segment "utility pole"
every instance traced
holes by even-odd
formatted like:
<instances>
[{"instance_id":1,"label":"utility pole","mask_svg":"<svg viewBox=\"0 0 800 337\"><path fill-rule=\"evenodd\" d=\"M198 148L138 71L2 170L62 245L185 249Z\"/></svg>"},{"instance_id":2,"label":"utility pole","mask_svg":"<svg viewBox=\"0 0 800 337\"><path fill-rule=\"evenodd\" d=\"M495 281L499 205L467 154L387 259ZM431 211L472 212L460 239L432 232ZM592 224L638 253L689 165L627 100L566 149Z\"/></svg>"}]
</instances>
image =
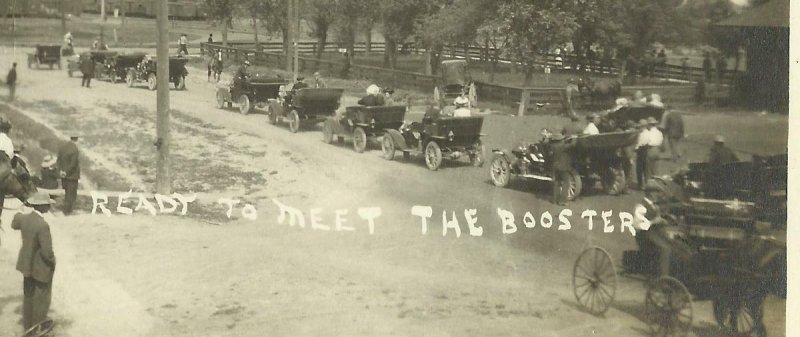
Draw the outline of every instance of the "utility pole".
<instances>
[{"instance_id":1,"label":"utility pole","mask_svg":"<svg viewBox=\"0 0 800 337\"><path fill-rule=\"evenodd\" d=\"M104 28L106 20L105 5L105 0L101 0L101 6L100 13L101 17L100 30L100 45L103 46L104 44Z\"/></svg>"},{"instance_id":2,"label":"utility pole","mask_svg":"<svg viewBox=\"0 0 800 337\"><path fill-rule=\"evenodd\" d=\"M293 79L296 83L300 71L299 66L299 41L300 31L299 8L299 0L288 0L293 2L293 20L290 22L294 25L293 33L293 56L294 60Z\"/></svg>"},{"instance_id":3,"label":"utility pole","mask_svg":"<svg viewBox=\"0 0 800 337\"><path fill-rule=\"evenodd\" d=\"M285 67L286 71L293 71L292 60L294 34L293 13L294 0L287 0L287 21L286 19L287 27L287 41L289 42L288 46L288 50L286 50L285 61Z\"/></svg>"},{"instance_id":4,"label":"utility pole","mask_svg":"<svg viewBox=\"0 0 800 337\"><path fill-rule=\"evenodd\" d=\"M157 29L158 33L157 48L157 117L156 121L157 125L157 139L155 145L158 152L157 161L156 184L156 189L159 194L167 195L171 193L171 180L169 154L169 147L171 142L170 129L169 75L169 48L168 43L169 39L168 4L166 0L154 1L157 5Z\"/></svg>"}]
</instances>

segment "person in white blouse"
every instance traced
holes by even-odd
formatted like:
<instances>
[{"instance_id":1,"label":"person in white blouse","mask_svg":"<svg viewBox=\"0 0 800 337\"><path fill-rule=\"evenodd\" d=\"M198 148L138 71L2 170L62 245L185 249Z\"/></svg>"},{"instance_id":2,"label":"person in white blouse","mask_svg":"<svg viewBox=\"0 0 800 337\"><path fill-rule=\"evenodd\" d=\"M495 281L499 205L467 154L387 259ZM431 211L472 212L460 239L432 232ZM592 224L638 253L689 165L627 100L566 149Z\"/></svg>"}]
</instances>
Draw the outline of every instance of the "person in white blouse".
<instances>
[{"instance_id":1,"label":"person in white blouse","mask_svg":"<svg viewBox=\"0 0 800 337\"><path fill-rule=\"evenodd\" d=\"M640 131L635 148L636 155L635 168L637 181L640 190L643 190L645 185L647 182L647 161L650 145L650 134L648 128L648 123L646 119L641 119L638 124L638 128Z\"/></svg>"},{"instance_id":2,"label":"person in white blouse","mask_svg":"<svg viewBox=\"0 0 800 337\"><path fill-rule=\"evenodd\" d=\"M470 101L462 95L458 97L454 100L454 104L456 108L453 113L453 117L467 117L471 116L471 111L468 106Z\"/></svg>"},{"instance_id":3,"label":"person in white blouse","mask_svg":"<svg viewBox=\"0 0 800 337\"><path fill-rule=\"evenodd\" d=\"M663 143L663 135L657 126L660 123L653 117L649 117L647 121L648 122L647 137L649 148L647 155L646 171L646 179L648 180L657 174L657 166Z\"/></svg>"},{"instance_id":4,"label":"person in white blouse","mask_svg":"<svg viewBox=\"0 0 800 337\"><path fill-rule=\"evenodd\" d=\"M597 126L600 122L600 118L598 114L593 114L588 117L589 121L589 122L582 132L582 134L587 135L596 135L600 133L598 128Z\"/></svg>"},{"instance_id":5,"label":"person in white blouse","mask_svg":"<svg viewBox=\"0 0 800 337\"><path fill-rule=\"evenodd\" d=\"M11 125L8 120L0 118L0 150L7 156L6 160L10 161L14 156L14 146L11 140L8 135L9 131L10 133Z\"/></svg>"}]
</instances>

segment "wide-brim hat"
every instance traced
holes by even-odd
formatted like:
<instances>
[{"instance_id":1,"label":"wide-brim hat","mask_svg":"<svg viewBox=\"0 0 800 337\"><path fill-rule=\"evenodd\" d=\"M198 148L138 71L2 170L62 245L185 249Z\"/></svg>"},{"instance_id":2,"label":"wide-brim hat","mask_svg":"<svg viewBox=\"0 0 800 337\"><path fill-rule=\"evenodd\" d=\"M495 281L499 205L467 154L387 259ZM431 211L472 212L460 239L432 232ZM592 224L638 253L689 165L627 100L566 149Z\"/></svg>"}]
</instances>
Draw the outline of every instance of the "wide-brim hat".
<instances>
[{"instance_id":1,"label":"wide-brim hat","mask_svg":"<svg viewBox=\"0 0 800 337\"><path fill-rule=\"evenodd\" d=\"M53 204L56 202L54 200L50 198L49 194L43 191L38 191L26 200L29 205L48 205Z\"/></svg>"},{"instance_id":2,"label":"wide-brim hat","mask_svg":"<svg viewBox=\"0 0 800 337\"><path fill-rule=\"evenodd\" d=\"M551 136L551 140L556 141L560 141L565 139L565 137L564 135L560 133L556 133Z\"/></svg>"},{"instance_id":3,"label":"wide-brim hat","mask_svg":"<svg viewBox=\"0 0 800 337\"><path fill-rule=\"evenodd\" d=\"M461 95L454 100L454 105L465 105L469 104L469 100Z\"/></svg>"},{"instance_id":4,"label":"wide-brim hat","mask_svg":"<svg viewBox=\"0 0 800 337\"><path fill-rule=\"evenodd\" d=\"M716 135L714 138L714 142L719 143L723 143L725 142L725 138L721 135Z\"/></svg>"},{"instance_id":5,"label":"wide-brim hat","mask_svg":"<svg viewBox=\"0 0 800 337\"><path fill-rule=\"evenodd\" d=\"M647 119L648 124L653 125L658 124L658 121L652 116Z\"/></svg>"},{"instance_id":6,"label":"wide-brim hat","mask_svg":"<svg viewBox=\"0 0 800 337\"><path fill-rule=\"evenodd\" d=\"M251 64L249 60L245 60L244 63L244 65L250 65Z\"/></svg>"},{"instance_id":7,"label":"wide-brim hat","mask_svg":"<svg viewBox=\"0 0 800 337\"><path fill-rule=\"evenodd\" d=\"M648 126L648 121L645 119L640 119L638 123L639 128L640 127L644 127Z\"/></svg>"},{"instance_id":8,"label":"wide-brim hat","mask_svg":"<svg viewBox=\"0 0 800 337\"><path fill-rule=\"evenodd\" d=\"M42 165L44 167L49 167L55 165L57 161L57 159L55 156L48 154L43 158Z\"/></svg>"}]
</instances>

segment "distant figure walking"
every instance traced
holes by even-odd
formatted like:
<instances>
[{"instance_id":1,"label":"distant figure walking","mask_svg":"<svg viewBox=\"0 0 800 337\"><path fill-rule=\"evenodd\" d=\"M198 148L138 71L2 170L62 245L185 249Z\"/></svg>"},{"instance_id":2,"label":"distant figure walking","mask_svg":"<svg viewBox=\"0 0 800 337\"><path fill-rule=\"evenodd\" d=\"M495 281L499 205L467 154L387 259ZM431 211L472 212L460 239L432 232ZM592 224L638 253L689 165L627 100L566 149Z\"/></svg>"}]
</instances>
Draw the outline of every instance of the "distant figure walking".
<instances>
[{"instance_id":1,"label":"distant figure walking","mask_svg":"<svg viewBox=\"0 0 800 337\"><path fill-rule=\"evenodd\" d=\"M74 134L70 137L70 141L65 143L59 148L57 156L57 165L60 171L60 176L62 180L62 186L65 191L64 207L63 211L64 215L68 215L72 213L75 201L77 197L77 190L80 177L79 151L76 144L79 138L78 134Z\"/></svg>"},{"instance_id":2,"label":"distant figure walking","mask_svg":"<svg viewBox=\"0 0 800 337\"><path fill-rule=\"evenodd\" d=\"M709 53L705 53L702 65L704 74L704 80L706 81L710 80L711 76L712 63L710 57Z\"/></svg>"},{"instance_id":3,"label":"distant figure walking","mask_svg":"<svg viewBox=\"0 0 800 337\"><path fill-rule=\"evenodd\" d=\"M8 100L9 102L14 101L15 95L15 91L17 80L17 72L16 70L17 64L15 61L13 64L12 62L12 67L9 71L6 78L6 84L8 85L9 89L9 95Z\"/></svg>"},{"instance_id":4,"label":"distant figure walking","mask_svg":"<svg viewBox=\"0 0 800 337\"><path fill-rule=\"evenodd\" d=\"M178 55L188 55L188 39L187 34L183 33L180 37L178 43L179 41L179 48Z\"/></svg>"},{"instance_id":5,"label":"distant figure walking","mask_svg":"<svg viewBox=\"0 0 800 337\"><path fill-rule=\"evenodd\" d=\"M209 34L209 36L207 40L208 43L212 43L214 42L213 39L213 34Z\"/></svg>"},{"instance_id":6,"label":"distant figure walking","mask_svg":"<svg viewBox=\"0 0 800 337\"><path fill-rule=\"evenodd\" d=\"M95 67L94 61L92 60L91 56L81 58L80 62L79 67L83 75L82 80L82 87L90 88L90 83L92 78L94 77Z\"/></svg>"},{"instance_id":7,"label":"distant figure walking","mask_svg":"<svg viewBox=\"0 0 800 337\"><path fill-rule=\"evenodd\" d=\"M675 162L682 157L680 146L680 141L685 135L683 119L680 111L670 110L665 110L665 115L663 116L662 127L666 136L672 156L673 162Z\"/></svg>"}]
</instances>

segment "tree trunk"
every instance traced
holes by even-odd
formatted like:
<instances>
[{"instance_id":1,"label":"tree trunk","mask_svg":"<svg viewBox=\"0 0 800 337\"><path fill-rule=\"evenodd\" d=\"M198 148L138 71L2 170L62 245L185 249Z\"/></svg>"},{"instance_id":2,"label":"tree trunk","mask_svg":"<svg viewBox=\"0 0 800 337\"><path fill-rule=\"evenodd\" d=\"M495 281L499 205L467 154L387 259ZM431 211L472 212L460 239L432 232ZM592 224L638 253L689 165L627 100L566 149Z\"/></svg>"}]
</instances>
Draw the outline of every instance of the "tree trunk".
<instances>
[{"instance_id":1,"label":"tree trunk","mask_svg":"<svg viewBox=\"0 0 800 337\"><path fill-rule=\"evenodd\" d=\"M525 66L524 67L524 81L523 85L528 88L531 84L534 70L532 65L527 65Z\"/></svg>"},{"instance_id":2,"label":"tree trunk","mask_svg":"<svg viewBox=\"0 0 800 337\"><path fill-rule=\"evenodd\" d=\"M64 0L60 0L62 1L59 1L60 12L61 26L61 32L62 36L66 34L67 30L66 21L66 15L64 5Z\"/></svg>"},{"instance_id":3,"label":"tree trunk","mask_svg":"<svg viewBox=\"0 0 800 337\"><path fill-rule=\"evenodd\" d=\"M227 19L226 21L222 23L222 39L223 47L227 47L228 45L228 28Z\"/></svg>"},{"instance_id":4,"label":"tree trunk","mask_svg":"<svg viewBox=\"0 0 800 337\"><path fill-rule=\"evenodd\" d=\"M433 60L432 51L430 48L426 48L425 57L426 55L425 70L425 74L427 75L431 75L433 74L433 70L432 66Z\"/></svg>"},{"instance_id":5,"label":"tree trunk","mask_svg":"<svg viewBox=\"0 0 800 337\"><path fill-rule=\"evenodd\" d=\"M258 35L258 21L255 15L252 19L253 24L254 46L256 51L261 51Z\"/></svg>"},{"instance_id":6,"label":"tree trunk","mask_svg":"<svg viewBox=\"0 0 800 337\"><path fill-rule=\"evenodd\" d=\"M371 54L372 34L372 29L371 25L369 25L371 26L366 28L365 37L365 55L369 56Z\"/></svg>"},{"instance_id":7,"label":"tree trunk","mask_svg":"<svg viewBox=\"0 0 800 337\"><path fill-rule=\"evenodd\" d=\"M491 62L490 66L489 83L494 83L495 79L495 77L498 61L493 59Z\"/></svg>"},{"instance_id":8,"label":"tree trunk","mask_svg":"<svg viewBox=\"0 0 800 337\"><path fill-rule=\"evenodd\" d=\"M316 52L316 57L317 59L321 59L325 49L325 46L327 42L327 27L324 28L324 29L319 26L318 27L318 44Z\"/></svg>"},{"instance_id":9,"label":"tree trunk","mask_svg":"<svg viewBox=\"0 0 800 337\"><path fill-rule=\"evenodd\" d=\"M469 52L469 45L468 43L464 43L463 48L465 59L468 62L466 63L470 63L471 61L470 55Z\"/></svg>"},{"instance_id":10,"label":"tree trunk","mask_svg":"<svg viewBox=\"0 0 800 337\"><path fill-rule=\"evenodd\" d=\"M282 34L282 45L283 52L285 56L285 69L288 71L292 71L292 64L293 56L291 52L291 39L290 35L289 28L281 28Z\"/></svg>"},{"instance_id":11,"label":"tree trunk","mask_svg":"<svg viewBox=\"0 0 800 337\"><path fill-rule=\"evenodd\" d=\"M391 38L385 40L385 62L388 61L388 66L392 69L396 69L396 65L397 41Z\"/></svg>"}]
</instances>

